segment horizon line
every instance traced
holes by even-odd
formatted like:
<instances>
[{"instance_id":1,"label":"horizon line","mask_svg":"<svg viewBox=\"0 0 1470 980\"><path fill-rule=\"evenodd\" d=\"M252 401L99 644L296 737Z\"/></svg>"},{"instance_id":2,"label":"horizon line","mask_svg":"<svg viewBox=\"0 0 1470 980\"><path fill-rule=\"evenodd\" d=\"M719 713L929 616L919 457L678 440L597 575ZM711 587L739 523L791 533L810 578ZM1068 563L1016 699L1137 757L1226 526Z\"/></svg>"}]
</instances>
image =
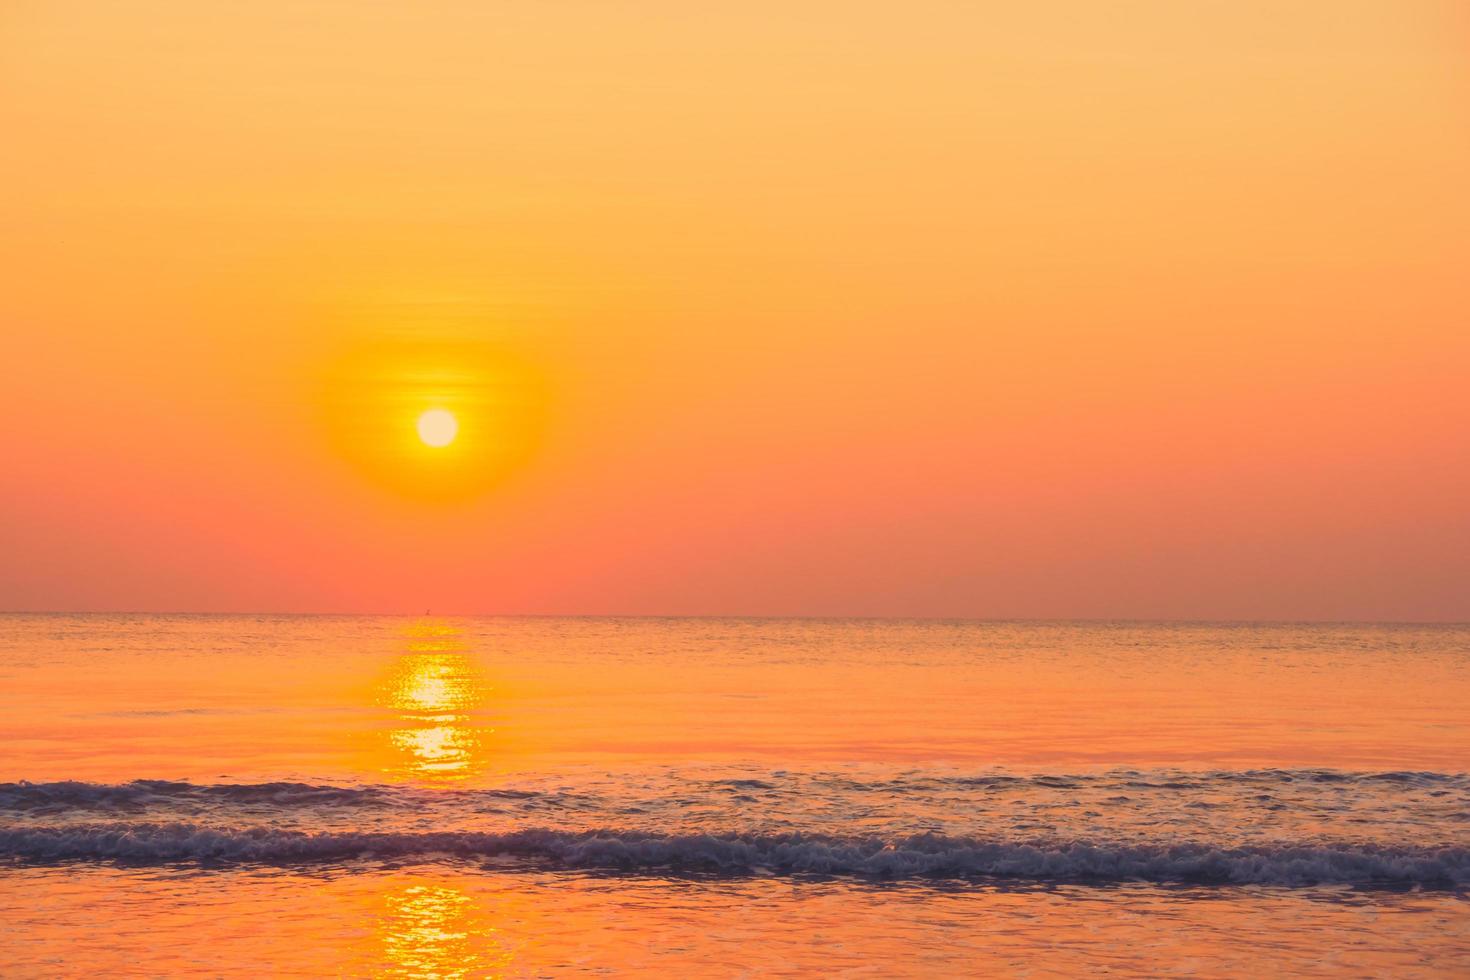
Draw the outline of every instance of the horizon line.
<instances>
[{"instance_id":1,"label":"horizon line","mask_svg":"<svg viewBox=\"0 0 1470 980\"><path fill-rule=\"evenodd\" d=\"M1138 617L1056 616L875 615L871 614L616 613L416 612L224 610L130 610L0 609L0 616L145 616L168 617L382 618L505 619L667 620L860 621L973 623L1089 624L1187 625L1324 626L1383 626L1470 627L1470 620L1315 619Z\"/></svg>"}]
</instances>

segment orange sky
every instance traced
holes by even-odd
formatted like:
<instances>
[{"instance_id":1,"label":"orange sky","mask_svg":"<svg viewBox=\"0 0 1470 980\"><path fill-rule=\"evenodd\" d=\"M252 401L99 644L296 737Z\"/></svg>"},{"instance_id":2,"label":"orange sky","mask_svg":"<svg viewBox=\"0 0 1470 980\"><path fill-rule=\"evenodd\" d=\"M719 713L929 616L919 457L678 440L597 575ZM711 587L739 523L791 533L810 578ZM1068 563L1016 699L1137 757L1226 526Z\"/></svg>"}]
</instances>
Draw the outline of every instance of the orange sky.
<instances>
[{"instance_id":1,"label":"orange sky","mask_svg":"<svg viewBox=\"0 0 1470 980\"><path fill-rule=\"evenodd\" d=\"M0 608L1231 618L1470 619L1470 17L1459 2L1378 1L910 3L259 2L17 0L0 11L0 394ZM441 458L397 440L422 403L445 397L464 405L463 437Z\"/></svg>"}]
</instances>

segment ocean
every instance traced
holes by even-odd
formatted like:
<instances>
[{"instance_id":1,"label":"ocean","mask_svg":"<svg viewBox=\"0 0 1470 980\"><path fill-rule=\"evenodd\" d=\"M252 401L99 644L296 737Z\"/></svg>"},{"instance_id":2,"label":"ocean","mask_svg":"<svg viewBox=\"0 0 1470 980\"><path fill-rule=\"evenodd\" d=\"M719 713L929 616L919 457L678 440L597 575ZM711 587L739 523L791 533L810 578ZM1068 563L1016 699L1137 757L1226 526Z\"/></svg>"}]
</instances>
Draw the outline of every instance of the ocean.
<instances>
[{"instance_id":1,"label":"ocean","mask_svg":"<svg viewBox=\"0 0 1470 980\"><path fill-rule=\"evenodd\" d=\"M547 976L643 972L680 976L1079 974L1470 976L1470 626L721 619L8 614L0 619L0 976Z\"/></svg>"}]
</instances>

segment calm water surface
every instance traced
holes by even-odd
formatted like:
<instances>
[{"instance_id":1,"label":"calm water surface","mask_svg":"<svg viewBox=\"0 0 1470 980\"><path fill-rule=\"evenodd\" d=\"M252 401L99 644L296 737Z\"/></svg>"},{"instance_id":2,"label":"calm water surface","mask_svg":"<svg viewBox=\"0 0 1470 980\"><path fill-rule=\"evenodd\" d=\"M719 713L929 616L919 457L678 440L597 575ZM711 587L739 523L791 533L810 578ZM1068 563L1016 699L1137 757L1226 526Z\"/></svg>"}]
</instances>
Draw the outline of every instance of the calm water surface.
<instances>
[{"instance_id":1,"label":"calm water surface","mask_svg":"<svg viewBox=\"0 0 1470 980\"><path fill-rule=\"evenodd\" d=\"M1010 973L1470 975L1470 627L1078 624L732 620L289 617L0 616L0 926L6 931L1 976L200 974L471 976L653 970L682 975L846 971L864 975Z\"/></svg>"}]
</instances>

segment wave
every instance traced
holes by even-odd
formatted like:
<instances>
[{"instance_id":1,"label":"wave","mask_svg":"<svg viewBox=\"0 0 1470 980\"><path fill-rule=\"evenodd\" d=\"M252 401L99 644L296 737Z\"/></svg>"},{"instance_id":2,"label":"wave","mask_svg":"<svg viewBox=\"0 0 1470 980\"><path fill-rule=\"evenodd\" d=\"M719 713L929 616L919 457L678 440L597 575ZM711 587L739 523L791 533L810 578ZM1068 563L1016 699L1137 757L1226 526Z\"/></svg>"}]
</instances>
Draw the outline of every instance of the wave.
<instances>
[{"instance_id":1,"label":"wave","mask_svg":"<svg viewBox=\"0 0 1470 980\"><path fill-rule=\"evenodd\" d=\"M900 795L937 789L961 791L1027 790L1074 791L1103 789L1182 792L1275 785L1355 787L1377 790L1439 789L1470 792L1470 775L1412 771L1358 772L1321 769L1269 769L1192 772L1168 770L1120 770L1080 775L984 773L974 775L909 772L882 779L863 779L840 773L809 773L800 781L785 772L727 778L682 780L677 771L666 774L679 782L680 793L708 788L760 792L816 786L851 792ZM125 811L197 805L259 805L279 808L409 806L421 804L424 798L408 787L376 785L350 787L293 782L197 784L181 781L142 779L116 785L73 781L0 783L0 812ZM572 791L504 787L485 789L436 790L433 795L440 802L474 803L562 798Z\"/></svg>"},{"instance_id":2,"label":"wave","mask_svg":"<svg viewBox=\"0 0 1470 980\"><path fill-rule=\"evenodd\" d=\"M568 831L536 829L507 832L304 832L261 827L225 828L176 823L0 827L0 857L14 863L85 862L310 865L363 861L420 862L443 860L518 862L543 867L649 873L704 873L731 876L855 876L893 880L991 878L1040 880L1304 886L1322 884L1470 887L1470 848L1317 844L1222 847L1201 843L1162 845L1074 841L994 841L926 834L888 840L797 834L664 835L615 830Z\"/></svg>"},{"instance_id":3,"label":"wave","mask_svg":"<svg viewBox=\"0 0 1470 980\"><path fill-rule=\"evenodd\" d=\"M154 807L205 804L269 805L275 807L295 807L372 805L386 802L385 790L380 787L353 788L290 782L275 782L255 784L197 784L179 781L155 780L135 780L124 784L102 784L74 781L37 783L21 782L0 784L0 810L20 812L74 810L118 810L132 812Z\"/></svg>"}]
</instances>

